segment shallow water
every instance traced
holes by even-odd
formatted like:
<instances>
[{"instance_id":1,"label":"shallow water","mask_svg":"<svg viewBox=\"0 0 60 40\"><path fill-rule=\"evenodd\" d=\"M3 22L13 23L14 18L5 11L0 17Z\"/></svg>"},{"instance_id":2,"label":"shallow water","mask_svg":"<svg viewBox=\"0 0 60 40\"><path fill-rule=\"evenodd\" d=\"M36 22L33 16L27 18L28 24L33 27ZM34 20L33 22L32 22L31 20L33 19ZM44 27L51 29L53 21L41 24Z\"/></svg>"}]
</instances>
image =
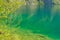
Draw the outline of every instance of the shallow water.
<instances>
[{"instance_id":1,"label":"shallow water","mask_svg":"<svg viewBox=\"0 0 60 40\"><path fill-rule=\"evenodd\" d=\"M60 39L60 5L57 4L55 5L55 4L52 4L52 0L48 0L48 1L44 0L43 2L41 1L40 3L39 1L35 1L35 3L32 2L32 1L30 2L29 0L26 5L23 5L17 9L16 9L17 10L9 14L7 19L4 19L5 18L1 19L0 21L2 22L0 24L5 25L5 24L11 27L16 27L17 28L17 27L21 27L22 29L24 29L24 30L29 30L32 31L34 34L42 34L42 35L45 35L53 39L57 39L57 40ZM1 21L1 20L3 20L3 21ZM32 3L31 2L32 2ZM40 4L41 3L41 4Z\"/></svg>"},{"instance_id":2,"label":"shallow water","mask_svg":"<svg viewBox=\"0 0 60 40\"><path fill-rule=\"evenodd\" d=\"M15 14L19 16L15 16L16 19L12 19L14 20L12 24L10 24L15 26L15 24L18 25L15 27L20 26L21 26L21 28L28 30L30 30L34 33L46 35L50 36L48 37L59 39L60 37L60 20L59 22L60 18L59 20L60 14L59 15L60 12L56 10L59 10L59 7L58 9L56 8L54 12L54 8L57 7L59 6L57 6L58 5L54 6L51 8L46 8L48 9L44 8L38 8L37 6L36 11L34 8L31 12L31 8L29 9L28 7L26 10L25 6L23 9L23 6L21 10L24 10L22 12L18 11L15 12L18 14ZM19 20L21 21L20 24L16 24ZM19 13L23 13L19 15L18 15ZM20 10L19 8L18 10ZM20 15L21 15L21 16L20 17ZM15 22L15 21L16 21L17 22Z\"/></svg>"},{"instance_id":3,"label":"shallow water","mask_svg":"<svg viewBox=\"0 0 60 40\"><path fill-rule=\"evenodd\" d=\"M59 9L60 10L60 7L59 7L60 5L51 5L51 4L50 5L49 4L48 5L46 3L47 7L44 6L44 7L41 8L39 6L36 6L38 8L34 9L31 11L32 6L30 9L29 8L28 9L26 9L26 11L22 14L22 19L24 20L21 23L20 26L25 29L28 29L33 31L33 33L44 34L44 35L48 35L49 37L56 38L56 39L59 39L60 38L60 21L59 21L60 20L59 17L60 17L60 14L59 13L60 13ZM33 13L33 15L31 17L29 17L31 13L32 14ZM24 14L26 12L26 14ZM29 11L28 11L29 10ZM34 11L33 10L34 10Z\"/></svg>"}]
</instances>

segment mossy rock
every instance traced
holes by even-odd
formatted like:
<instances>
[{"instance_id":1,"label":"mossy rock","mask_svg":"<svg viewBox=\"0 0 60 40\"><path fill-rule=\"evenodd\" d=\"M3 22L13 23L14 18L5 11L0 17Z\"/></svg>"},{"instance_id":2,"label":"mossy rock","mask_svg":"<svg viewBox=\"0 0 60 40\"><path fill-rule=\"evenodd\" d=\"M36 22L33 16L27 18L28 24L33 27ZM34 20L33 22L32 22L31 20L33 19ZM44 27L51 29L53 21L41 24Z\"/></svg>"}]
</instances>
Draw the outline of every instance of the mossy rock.
<instances>
[{"instance_id":1,"label":"mossy rock","mask_svg":"<svg viewBox=\"0 0 60 40\"><path fill-rule=\"evenodd\" d=\"M11 13L15 11L20 7L25 4L24 3L24 2L17 0L0 0L0 16L3 15L4 16L5 15L6 16Z\"/></svg>"}]
</instances>

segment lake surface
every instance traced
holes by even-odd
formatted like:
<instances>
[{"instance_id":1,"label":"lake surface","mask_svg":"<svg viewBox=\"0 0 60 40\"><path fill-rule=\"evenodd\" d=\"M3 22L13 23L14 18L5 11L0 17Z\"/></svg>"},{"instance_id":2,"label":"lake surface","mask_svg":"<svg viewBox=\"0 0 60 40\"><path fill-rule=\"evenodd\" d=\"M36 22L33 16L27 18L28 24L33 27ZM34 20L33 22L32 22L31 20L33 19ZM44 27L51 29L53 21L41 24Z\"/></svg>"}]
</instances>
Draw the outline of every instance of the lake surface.
<instances>
[{"instance_id":1,"label":"lake surface","mask_svg":"<svg viewBox=\"0 0 60 40\"><path fill-rule=\"evenodd\" d=\"M7 19L7 21L5 21L6 24L11 26L12 28L12 26L15 27L20 27L26 30L29 30L33 32L33 33L46 35L51 38L57 40L59 40L60 38L60 5L58 4L56 4L52 3L52 0L46 0L48 1L44 0L42 4L41 5L39 1L38 0L35 4L32 2L33 3L27 2L27 4L22 6L12 13L7 16L12 19L10 20L11 19Z\"/></svg>"}]
</instances>

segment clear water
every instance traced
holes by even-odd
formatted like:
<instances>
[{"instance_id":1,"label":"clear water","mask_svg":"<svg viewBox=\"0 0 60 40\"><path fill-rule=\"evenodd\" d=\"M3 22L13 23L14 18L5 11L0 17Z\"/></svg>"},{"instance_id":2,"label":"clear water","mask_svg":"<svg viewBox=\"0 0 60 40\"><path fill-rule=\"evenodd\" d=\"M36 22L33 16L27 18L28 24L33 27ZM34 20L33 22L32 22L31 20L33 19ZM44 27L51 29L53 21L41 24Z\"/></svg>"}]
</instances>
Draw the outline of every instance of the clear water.
<instances>
[{"instance_id":1,"label":"clear water","mask_svg":"<svg viewBox=\"0 0 60 40\"><path fill-rule=\"evenodd\" d=\"M56 4L58 5L54 5L52 2L52 0L44 0L43 3L44 1L44 5L40 5L38 0L38 2L37 3L36 1L37 5L31 5L31 3L28 5L29 4L25 5L24 5L16 10L16 11L8 15L9 18L10 16L11 20L9 19L7 19L7 22L5 21L6 24L12 27L12 26L15 27L20 27L27 30L31 30L33 33L47 35L47 36L52 38L55 39L60 39L60 5Z\"/></svg>"}]
</instances>

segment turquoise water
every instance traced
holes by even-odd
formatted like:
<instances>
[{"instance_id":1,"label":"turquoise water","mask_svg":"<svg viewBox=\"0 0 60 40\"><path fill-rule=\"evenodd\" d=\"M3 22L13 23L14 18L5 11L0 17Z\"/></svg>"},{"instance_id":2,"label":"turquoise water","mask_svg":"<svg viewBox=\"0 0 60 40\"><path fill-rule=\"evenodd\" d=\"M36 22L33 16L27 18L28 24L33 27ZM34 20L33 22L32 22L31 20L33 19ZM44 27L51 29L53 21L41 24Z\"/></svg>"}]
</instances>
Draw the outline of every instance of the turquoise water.
<instances>
[{"instance_id":1,"label":"turquoise water","mask_svg":"<svg viewBox=\"0 0 60 40\"><path fill-rule=\"evenodd\" d=\"M49 37L51 37L51 38L56 38L56 39L59 39L60 38L60 19L59 19L60 16L59 14L60 12L58 11L58 8L57 11L53 13L52 8L53 8L53 6L52 7L49 6L49 7L46 8L39 8L37 7L36 10L31 12L31 15L33 13L34 15L28 19L29 16L30 16L30 12L27 12L29 10L27 9L25 12L26 12L26 14L22 14L22 18L23 18L23 20L20 25L21 27L25 29L32 30L33 31L33 33L44 34L44 35L48 35ZM57 7L57 5L56 6ZM53 13L53 14L52 14Z\"/></svg>"},{"instance_id":2,"label":"turquoise water","mask_svg":"<svg viewBox=\"0 0 60 40\"><path fill-rule=\"evenodd\" d=\"M7 21L9 22L6 24L11 24L9 25L16 27L14 26L19 27L20 26L22 28L28 30L30 30L34 33L46 35L48 35L48 37L50 37L54 39L60 39L60 13L59 9L60 11L59 5L55 5L49 4L46 3L43 7L40 8L40 5L36 5L32 7L30 7L30 5L23 6L15 11L12 16L12 14L9 15L10 18L11 16L11 20L9 19L7 19L11 21ZM37 8L34 8L35 7ZM18 22L19 22L19 23L18 24Z\"/></svg>"}]
</instances>

